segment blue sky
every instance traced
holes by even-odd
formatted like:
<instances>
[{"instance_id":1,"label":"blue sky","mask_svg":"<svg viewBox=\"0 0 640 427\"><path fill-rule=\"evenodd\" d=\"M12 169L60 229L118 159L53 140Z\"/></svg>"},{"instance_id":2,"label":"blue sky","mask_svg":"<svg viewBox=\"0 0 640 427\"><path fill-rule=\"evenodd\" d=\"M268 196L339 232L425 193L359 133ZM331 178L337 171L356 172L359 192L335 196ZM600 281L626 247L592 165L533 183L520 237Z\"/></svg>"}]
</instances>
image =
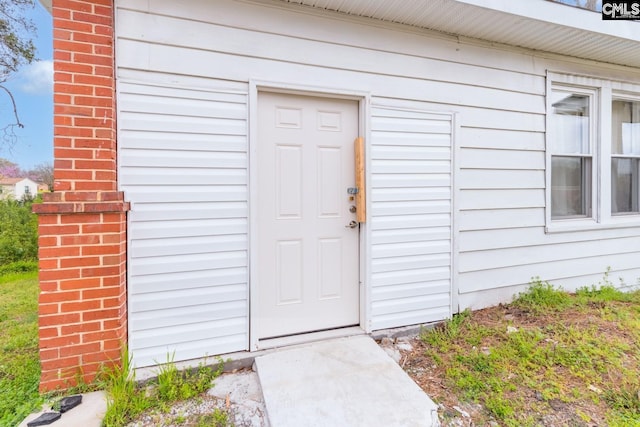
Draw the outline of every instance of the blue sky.
<instances>
[{"instance_id":1,"label":"blue sky","mask_svg":"<svg viewBox=\"0 0 640 427\"><path fill-rule=\"evenodd\" d=\"M14 147L0 146L0 156L20 165L22 169L28 170L37 164L47 162L52 163L53 157L53 101L52 97L53 75L52 52L52 17L37 0L36 5L29 15L37 27L37 38L33 40L37 48L37 57L40 61L24 67L4 84L13 94L17 104L18 112L21 122L26 126L22 129L15 129L18 139ZM6 94L0 92L0 108L1 128L12 119L12 106Z\"/></svg>"}]
</instances>

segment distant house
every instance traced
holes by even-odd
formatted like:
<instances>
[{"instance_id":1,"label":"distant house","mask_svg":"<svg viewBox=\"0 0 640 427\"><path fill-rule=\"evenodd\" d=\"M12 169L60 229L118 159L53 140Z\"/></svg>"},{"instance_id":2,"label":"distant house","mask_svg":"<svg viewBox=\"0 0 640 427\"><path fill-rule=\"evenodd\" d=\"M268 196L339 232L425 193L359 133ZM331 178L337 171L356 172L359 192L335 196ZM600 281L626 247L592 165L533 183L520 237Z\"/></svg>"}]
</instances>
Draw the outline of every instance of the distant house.
<instances>
[{"instance_id":1,"label":"distant house","mask_svg":"<svg viewBox=\"0 0 640 427\"><path fill-rule=\"evenodd\" d=\"M441 321L465 309L477 309L509 300L537 276L569 289L597 282L609 267L617 285L634 284L640 275L640 24L632 21L603 21L601 13L543 0L338 1L318 0L40 0L51 8L54 23L55 187L35 209L40 216L40 332L41 388L51 390L80 373L89 381L102 363L118 360L125 344L137 367L152 365L172 354L179 361L238 352L248 352L329 335L346 335ZM364 143L364 162L354 161L354 140ZM356 171L367 185L356 184Z\"/></svg>"},{"instance_id":2,"label":"distant house","mask_svg":"<svg viewBox=\"0 0 640 427\"><path fill-rule=\"evenodd\" d=\"M26 196L36 196L40 188L39 184L28 178L4 178L0 180L0 199L5 200L11 198L17 200L19 200Z\"/></svg>"}]
</instances>

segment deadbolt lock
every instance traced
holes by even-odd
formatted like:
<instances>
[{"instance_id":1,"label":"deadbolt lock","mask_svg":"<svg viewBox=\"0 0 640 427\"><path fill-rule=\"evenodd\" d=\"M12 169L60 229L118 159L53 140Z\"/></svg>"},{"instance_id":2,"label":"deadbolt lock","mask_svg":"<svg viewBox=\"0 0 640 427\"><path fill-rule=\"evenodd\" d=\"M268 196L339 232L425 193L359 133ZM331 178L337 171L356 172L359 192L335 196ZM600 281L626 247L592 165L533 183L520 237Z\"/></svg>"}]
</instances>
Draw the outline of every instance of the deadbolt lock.
<instances>
[{"instance_id":1,"label":"deadbolt lock","mask_svg":"<svg viewBox=\"0 0 640 427\"><path fill-rule=\"evenodd\" d=\"M356 206L352 206L354 205L350 206L349 210L351 213L355 213L356 211Z\"/></svg>"}]
</instances>

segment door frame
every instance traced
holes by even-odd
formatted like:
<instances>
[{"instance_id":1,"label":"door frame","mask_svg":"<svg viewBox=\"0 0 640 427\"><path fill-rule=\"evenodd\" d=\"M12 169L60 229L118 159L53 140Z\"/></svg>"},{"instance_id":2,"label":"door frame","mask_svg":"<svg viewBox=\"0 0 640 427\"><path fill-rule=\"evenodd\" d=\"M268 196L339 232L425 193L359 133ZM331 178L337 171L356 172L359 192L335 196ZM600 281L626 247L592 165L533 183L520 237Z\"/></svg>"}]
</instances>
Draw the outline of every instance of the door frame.
<instances>
[{"instance_id":1,"label":"door frame","mask_svg":"<svg viewBox=\"0 0 640 427\"><path fill-rule=\"evenodd\" d=\"M330 88L257 80L250 80L249 85L249 103L248 124L249 128L248 149L249 195L248 199L249 221L248 227L249 237L248 260L249 265L248 278L249 282L247 298L249 302L248 321L248 349L253 352L261 349L257 333L257 327L258 305L257 300L259 281L257 263L258 256L257 233L251 231L257 229L258 225L257 167L258 163L257 149L258 137L258 101L259 93L265 92L337 99L344 99L357 101L359 114L358 121L359 135L354 135L354 139L359 136L364 136L366 148L370 137L369 114L370 94L366 92L335 88ZM360 224L359 241L359 326L365 332L370 333L370 290L367 282L370 253L368 242L370 233L369 222ZM370 168L370 157L367 149L365 151L365 168L366 182L370 182L369 174ZM367 186L367 206L366 211L370 212L369 186ZM291 339L292 344L296 342L295 335ZM305 340L300 333L300 341Z\"/></svg>"}]
</instances>

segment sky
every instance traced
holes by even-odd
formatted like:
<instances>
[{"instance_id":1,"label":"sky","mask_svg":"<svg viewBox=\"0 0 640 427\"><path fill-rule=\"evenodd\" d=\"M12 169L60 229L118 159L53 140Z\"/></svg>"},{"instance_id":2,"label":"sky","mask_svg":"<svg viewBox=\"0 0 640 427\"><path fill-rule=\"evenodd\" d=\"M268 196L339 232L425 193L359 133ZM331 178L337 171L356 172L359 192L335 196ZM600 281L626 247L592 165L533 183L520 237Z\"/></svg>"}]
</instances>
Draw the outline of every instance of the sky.
<instances>
[{"instance_id":1,"label":"sky","mask_svg":"<svg viewBox=\"0 0 640 427\"><path fill-rule=\"evenodd\" d=\"M35 7L28 15L37 27L37 34L34 40L37 50L38 61L22 68L4 84L14 95L20 120L24 125L24 129L16 129L17 141L11 148L0 144L0 157L16 163L24 170L29 170L39 163L53 163L53 100L52 19L50 14L37 0ZM0 127L13 120L13 111L9 98L4 92L0 92Z\"/></svg>"}]
</instances>

